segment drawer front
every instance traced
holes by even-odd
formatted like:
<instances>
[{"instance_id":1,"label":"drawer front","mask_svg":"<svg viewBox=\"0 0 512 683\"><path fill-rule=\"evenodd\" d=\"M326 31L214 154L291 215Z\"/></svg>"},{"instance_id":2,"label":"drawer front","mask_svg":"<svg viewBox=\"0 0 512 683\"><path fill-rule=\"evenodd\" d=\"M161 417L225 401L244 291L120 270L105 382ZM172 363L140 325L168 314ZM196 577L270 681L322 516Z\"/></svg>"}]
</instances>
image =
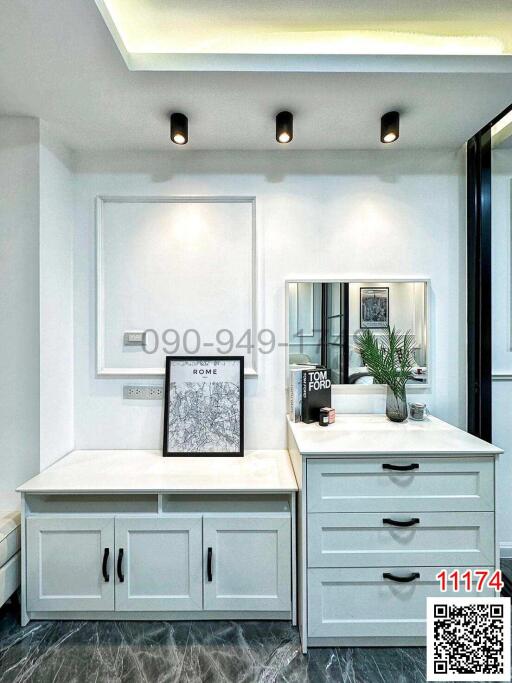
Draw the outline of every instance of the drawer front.
<instances>
[{"instance_id":1,"label":"drawer front","mask_svg":"<svg viewBox=\"0 0 512 683\"><path fill-rule=\"evenodd\" d=\"M19 588L21 577L21 552L18 552L8 560L9 561L0 567L0 606L2 606L6 600L10 598L13 593Z\"/></svg>"},{"instance_id":2,"label":"drawer front","mask_svg":"<svg viewBox=\"0 0 512 683\"><path fill-rule=\"evenodd\" d=\"M307 500L308 512L357 512L390 511L396 512L459 511L492 511L494 507L494 463L492 459L480 458L420 458L413 456L409 458L349 459L316 460L307 459ZM387 469L383 465L406 466L419 465L414 470L402 471Z\"/></svg>"},{"instance_id":3,"label":"drawer front","mask_svg":"<svg viewBox=\"0 0 512 683\"><path fill-rule=\"evenodd\" d=\"M375 567L413 565L434 565L445 566L450 565L484 566L494 564L494 512L447 513L313 513L308 515L308 567ZM415 521L413 526L394 526L392 522L408 524Z\"/></svg>"},{"instance_id":4,"label":"drawer front","mask_svg":"<svg viewBox=\"0 0 512 683\"><path fill-rule=\"evenodd\" d=\"M421 577L410 583L399 583L383 578L383 572L389 569L335 569L321 568L308 570L308 636L313 637L335 638L372 637L381 636L384 632L388 637L426 636L426 598L440 596L439 585L435 577L440 568L426 567L399 569L389 568L392 573L405 577L411 572L418 572ZM469 597L471 593L454 593L447 591L442 597ZM494 591L487 589L477 597L494 597Z\"/></svg>"}]
</instances>

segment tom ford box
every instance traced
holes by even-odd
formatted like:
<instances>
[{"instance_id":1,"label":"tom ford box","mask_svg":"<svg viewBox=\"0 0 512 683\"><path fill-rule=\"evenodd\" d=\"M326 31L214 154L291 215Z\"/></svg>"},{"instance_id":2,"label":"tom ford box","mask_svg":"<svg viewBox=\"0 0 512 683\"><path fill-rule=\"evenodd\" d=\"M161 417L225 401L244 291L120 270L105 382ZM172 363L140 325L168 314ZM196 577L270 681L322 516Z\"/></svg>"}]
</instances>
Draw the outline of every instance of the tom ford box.
<instances>
[{"instance_id":1,"label":"tom ford box","mask_svg":"<svg viewBox=\"0 0 512 683\"><path fill-rule=\"evenodd\" d=\"M311 370L303 370L302 375L302 421L306 423L318 422L319 418L320 408L331 406L331 371L327 369L319 368Z\"/></svg>"}]
</instances>

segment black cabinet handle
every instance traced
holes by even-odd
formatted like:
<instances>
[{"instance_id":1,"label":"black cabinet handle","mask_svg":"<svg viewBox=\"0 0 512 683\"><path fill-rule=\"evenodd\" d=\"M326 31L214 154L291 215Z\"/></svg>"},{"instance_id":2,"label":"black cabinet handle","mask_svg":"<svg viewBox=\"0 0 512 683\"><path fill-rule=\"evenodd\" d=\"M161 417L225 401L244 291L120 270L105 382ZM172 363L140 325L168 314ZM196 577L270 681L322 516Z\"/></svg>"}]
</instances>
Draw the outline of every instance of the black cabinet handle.
<instances>
[{"instance_id":1,"label":"black cabinet handle","mask_svg":"<svg viewBox=\"0 0 512 683\"><path fill-rule=\"evenodd\" d=\"M212 582L213 578L212 573L212 556L213 552L211 547L209 547L207 553L207 578L208 582Z\"/></svg>"},{"instance_id":2,"label":"black cabinet handle","mask_svg":"<svg viewBox=\"0 0 512 683\"><path fill-rule=\"evenodd\" d=\"M387 572L383 573L383 578L386 579L401 583L408 583L420 578L420 573L416 572L411 573L409 576L396 576L390 573Z\"/></svg>"},{"instance_id":3,"label":"black cabinet handle","mask_svg":"<svg viewBox=\"0 0 512 683\"><path fill-rule=\"evenodd\" d=\"M124 552L123 548L120 548L118 553L117 566L117 572L119 580L120 583L124 582L124 575L122 571L122 565Z\"/></svg>"},{"instance_id":4,"label":"black cabinet handle","mask_svg":"<svg viewBox=\"0 0 512 683\"><path fill-rule=\"evenodd\" d=\"M107 564L109 556L109 548L105 548L104 551L102 563L102 571L103 577L105 582L109 582L109 575L107 571Z\"/></svg>"},{"instance_id":5,"label":"black cabinet handle","mask_svg":"<svg viewBox=\"0 0 512 683\"><path fill-rule=\"evenodd\" d=\"M419 464L415 463L408 465L400 465L388 464L386 463L382 465L383 470L384 469L396 471L409 471L419 469Z\"/></svg>"},{"instance_id":6,"label":"black cabinet handle","mask_svg":"<svg viewBox=\"0 0 512 683\"><path fill-rule=\"evenodd\" d=\"M398 527L409 527L414 525L420 523L420 518L411 518L410 520L406 521L394 520L390 518L383 518L382 521L383 523Z\"/></svg>"}]
</instances>

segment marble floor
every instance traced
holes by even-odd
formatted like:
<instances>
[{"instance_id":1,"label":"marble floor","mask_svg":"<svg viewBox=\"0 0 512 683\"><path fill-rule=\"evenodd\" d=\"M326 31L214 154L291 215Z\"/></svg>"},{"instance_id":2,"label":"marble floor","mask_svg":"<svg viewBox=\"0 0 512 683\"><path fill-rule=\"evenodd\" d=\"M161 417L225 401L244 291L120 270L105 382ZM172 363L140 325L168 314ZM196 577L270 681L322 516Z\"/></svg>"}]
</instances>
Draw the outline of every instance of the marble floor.
<instances>
[{"instance_id":1,"label":"marble floor","mask_svg":"<svg viewBox=\"0 0 512 683\"><path fill-rule=\"evenodd\" d=\"M298 631L286 622L32 622L25 629L19 626L17 608L9 603L0 609L0 683L105 683L183 683L271 683L275 682L412 683L425 682L425 650L420 648L313 648L306 657L301 655Z\"/></svg>"},{"instance_id":2,"label":"marble floor","mask_svg":"<svg viewBox=\"0 0 512 683\"><path fill-rule=\"evenodd\" d=\"M16 609L8 604L0 610L0 682L111 683L161 683L165 682L202 683L297 682L310 681L315 683L330 682L364 683L377 682L404 683L425 681L425 651L421 648L313 649L306 658L301 653L297 630L284 622L32 622L25 628L19 627Z\"/></svg>"}]
</instances>

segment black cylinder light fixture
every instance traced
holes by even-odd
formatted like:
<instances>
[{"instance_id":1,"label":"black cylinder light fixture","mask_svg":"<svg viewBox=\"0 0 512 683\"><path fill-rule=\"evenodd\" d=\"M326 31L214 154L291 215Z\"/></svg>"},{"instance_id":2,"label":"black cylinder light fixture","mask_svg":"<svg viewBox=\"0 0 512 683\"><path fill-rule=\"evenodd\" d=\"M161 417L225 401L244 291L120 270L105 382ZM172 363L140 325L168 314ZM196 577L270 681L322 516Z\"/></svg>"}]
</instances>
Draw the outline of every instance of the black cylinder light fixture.
<instances>
[{"instance_id":1,"label":"black cylinder light fixture","mask_svg":"<svg viewBox=\"0 0 512 683\"><path fill-rule=\"evenodd\" d=\"M180 145L185 145L188 141L188 120L187 116L181 113L172 113L170 117L170 136L173 143Z\"/></svg>"},{"instance_id":2,"label":"black cylinder light fixture","mask_svg":"<svg viewBox=\"0 0 512 683\"><path fill-rule=\"evenodd\" d=\"M283 144L290 143L293 138L293 115L288 111L281 111L276 116L276 141Z\"/></svg>"},{"instance_id":3,"label":"black cylinder light fixture","mask_svg":"<svg viewBox=\"0 0 512 683\"><path fill-rule=\"evenodd\" d=\"M380 139L383 144L391 143L395 141L399 138L399 125L400 119L399 112L395 111L391 111L384 114L381 118L381 132Z\"/></svg>"}]
</instances>

